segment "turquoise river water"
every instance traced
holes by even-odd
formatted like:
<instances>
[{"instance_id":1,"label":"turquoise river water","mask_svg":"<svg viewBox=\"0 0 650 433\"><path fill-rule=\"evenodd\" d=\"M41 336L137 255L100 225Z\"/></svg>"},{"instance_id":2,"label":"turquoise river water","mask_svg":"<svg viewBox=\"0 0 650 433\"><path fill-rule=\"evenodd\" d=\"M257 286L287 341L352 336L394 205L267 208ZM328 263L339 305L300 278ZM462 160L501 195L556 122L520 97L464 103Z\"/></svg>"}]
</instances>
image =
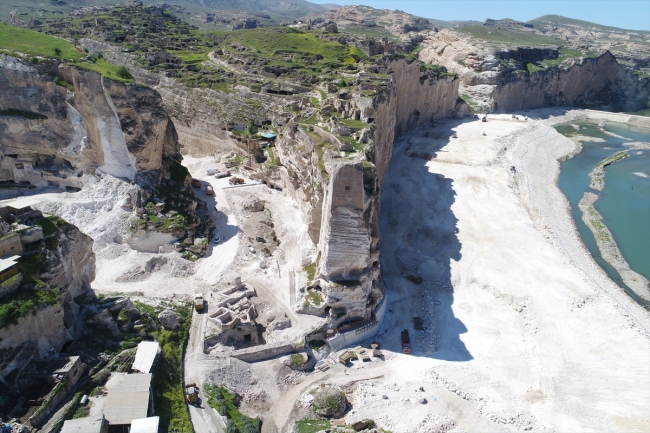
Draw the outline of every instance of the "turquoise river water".
<instances>
[{"instance_id":1,"label":"turquoise river water","mask_svg":"<svg viewBox=\"0 0 650 433\"><path fill-rule=\"evenodd\" d=\"M623 283L617 271L602 258L591 230L584 224L578 204L585 192L599 193L599 198L593 206L603 216L603 222L610 230L623 256L633 270L650 280L650 149L631 149L630 142L650 142L650 130L624 124L607 122L602 128L597 123L586 121L574 121L569 123L556 126L556 130L566 136L584 136L599 139L595 142L581 140L583 147L582 151L562 163L558 183L559 187L571 204L572 215L584 244L597 262L613 280L638 302L650 309L650 304L640 299ZM589 174L599 162L621 150L626 150L630 157L606 167L605 186L602 192L594 191L589 188L590 179Z\"/></svg>"}]
</instances>

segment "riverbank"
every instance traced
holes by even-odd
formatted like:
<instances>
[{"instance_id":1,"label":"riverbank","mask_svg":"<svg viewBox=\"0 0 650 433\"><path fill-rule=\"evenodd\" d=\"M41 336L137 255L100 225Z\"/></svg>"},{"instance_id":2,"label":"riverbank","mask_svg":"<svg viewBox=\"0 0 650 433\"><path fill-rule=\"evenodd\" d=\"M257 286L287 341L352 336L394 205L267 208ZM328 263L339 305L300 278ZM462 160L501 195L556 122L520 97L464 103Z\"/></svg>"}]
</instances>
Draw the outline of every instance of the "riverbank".
<instances>
[{"instance_id":1,"label":"riverbank","mask_svg":"<svg viewBox=\"0 0 650 433\"><path fill-rule=\"evenodd\" d=\"M551 127L577 120L610 121L646 127L650 127L650 118L618 113L611 113L588 110L572 110L553 108L536 110L532 115L527 113L536 123L517 137L517 145L513 152L513 165L521 166L525 175L517 176L522 196L529 205L531 212L551 237L555 238L558 246L570 259L573 265L602 292L607 295L628 314L645 333L650 332L647 325L650 313L627 295L621 287L616 284L596 262L581 238L571 214L570 204L557 185L560 169L559 161L563 158L572 156L576 150L576 142L564 136ZM619 273L625 269L620 268Z\"/></svg>"},{"instance_id":2,"label":"riverbank","mask_svg":"<svg viewBox=\"0 0 650 433\"><path fill-rule=\"evenodd\" d=\"M530 111L528 121L508 115L489 115L486 124L477 119L446 119L420 128L396 142L381 196L380 236L382 276L390 305L376 340L387 355L382 386L359 388L352 397L354 412L347 416L346 422L372 417L383 428L399 433L437 430L422 427L429 421L452 424L460 431L603 431L640 432L648 430L647 412L650 399L649 336L645 329L649 314L620 291L584 249L571 215L569 204L558 187L559 159L573 151L575 145L542 121L551 111ZM401 355L400 331L407 328L411 336L411 355ZM429 403L424 405L408 400L417 388L424 387ZM414 317L422 319L422 331L414 329ZM398 382L399 390L386 389ZM417 285L412 276L423 279Z\"/></svg>"},{"instance_id":3,"label":"riverbank","mask_svg":"<svg viewBox=\"0 0 650 433\"><path fill-rule=\"evenodd\" d=\"M625 260L611 232L602 221L603 218L593 205L599 197L597 194L586 192L579 203L579 207L582 212L582 220L590 229L594 235L599 249L603 258L615 268L626 285L631 288L634 292L645 301L650 302L650 292L649 283L647 279L630 268L629 264Z\"/></svg>"}]
</instances>

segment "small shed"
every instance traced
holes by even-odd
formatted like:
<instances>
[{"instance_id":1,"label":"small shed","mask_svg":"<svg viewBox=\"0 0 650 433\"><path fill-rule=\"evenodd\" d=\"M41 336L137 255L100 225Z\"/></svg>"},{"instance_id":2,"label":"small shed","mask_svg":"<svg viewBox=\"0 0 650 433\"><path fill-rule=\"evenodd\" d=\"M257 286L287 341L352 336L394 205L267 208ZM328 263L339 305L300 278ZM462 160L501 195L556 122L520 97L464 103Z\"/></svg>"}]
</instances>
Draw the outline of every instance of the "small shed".
<instances>
[{"instance_id":1,"label":"small shed","mask_svg":"<svg viewBox=\"0 0 650 433\"><path fill-rule=\"evenodd\" d=\"M18 273L17 260L21 257L17 255L10 255L0 259L0 282L4 282Z\"/></svg>"},{"instance_id":2,"label":"small shed","mask_svg":"<svg viewBox=\"0 0 650 433\"><path fill-rule=\"evenodd\" d=\"M157 355L160 351L160 347L158 342L144 341L139 343L132 369L138 371L142 373L150 373L154 362Z\"/></svg>"}]
</instances>

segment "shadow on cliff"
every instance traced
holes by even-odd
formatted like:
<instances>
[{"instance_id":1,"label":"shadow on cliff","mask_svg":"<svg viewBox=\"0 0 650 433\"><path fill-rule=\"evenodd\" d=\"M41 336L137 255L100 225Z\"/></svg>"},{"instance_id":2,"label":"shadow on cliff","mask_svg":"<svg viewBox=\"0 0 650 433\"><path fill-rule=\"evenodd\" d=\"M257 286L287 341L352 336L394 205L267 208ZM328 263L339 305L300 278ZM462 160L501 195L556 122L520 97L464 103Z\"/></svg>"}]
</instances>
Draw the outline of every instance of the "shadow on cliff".
<instances>
[{"instance_id":1,"label":"shadow on cliff","mask_svg":"<svg viewBox=\"0 0 650 433\"><path fill-rule=\"evenodd\" d=\"M467 332L467 328L454 314L452 307L454 296L451 267L452 263L460 260L462 246L457 236L457 219L452 210L456 194L453 188L453 180L433 171L427 166L428 162L442 152L441 148L448 143L457 121L420 128L396 142L381 193L380 235L382 276L389 304L379 335L385 349L401 353L400 331L407 328L411 337L412 355L452 361L466 361L474 359L459 336ZM415 324L414 318L422 319L421 326ZM415 326L425 328L416 331Z\"/></svg>"}]
</instances>

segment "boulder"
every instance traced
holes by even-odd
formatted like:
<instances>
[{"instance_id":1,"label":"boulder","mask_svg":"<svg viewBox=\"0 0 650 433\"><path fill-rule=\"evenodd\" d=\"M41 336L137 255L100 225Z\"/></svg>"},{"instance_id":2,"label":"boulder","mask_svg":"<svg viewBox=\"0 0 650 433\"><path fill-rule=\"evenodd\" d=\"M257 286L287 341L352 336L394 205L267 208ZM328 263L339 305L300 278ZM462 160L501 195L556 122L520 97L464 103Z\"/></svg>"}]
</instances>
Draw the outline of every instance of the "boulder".
<instances>
[{"instance_id":1,"label":"boulder","mask_svg":"<svg viewBox=\"0 0 650 433\"><path fill-rule=\"evenodd\" d=\"M171 310L167 309L158 314L158 319L163 327L168 329L173 330L178 328L180 324L180 319L178 315Z\"/></svg>"},{"instance_id":2,"label":"boulder","mask_svg":"<svg viewBox=\"0 0 650 433\"><path fill-rule=\"evenodd\" d=\"M311 393L314 397L312 408L317 415L332 418L340 418L345 413L347 406L347 401L346 394L338 386L325 386L317 389Z\"/></svg>"},{"instance_id":3,"label":"boulder","mask_svg":"<svg viewBox=\"0 0 650 433\"><path fill-rule=\"evenodd\" d=\"M291 327L291 320L285 317L278 317L280 318L276 318L268 324L267 329L267 333L271 333L276 330L279 330L286 329Z\"/></svg>"},{"instance_id":4,"label":"boulder","mask_svg":"<svg viewBox=\"0 0 650 433\"><path fill-rule=\"evenodd\" d=\"M43 230L40 226L35 226L25 230L20 233L20 239L22 244L25 245L35 242L40 241L44 239Z\"/></svg>"}]
</instances>

